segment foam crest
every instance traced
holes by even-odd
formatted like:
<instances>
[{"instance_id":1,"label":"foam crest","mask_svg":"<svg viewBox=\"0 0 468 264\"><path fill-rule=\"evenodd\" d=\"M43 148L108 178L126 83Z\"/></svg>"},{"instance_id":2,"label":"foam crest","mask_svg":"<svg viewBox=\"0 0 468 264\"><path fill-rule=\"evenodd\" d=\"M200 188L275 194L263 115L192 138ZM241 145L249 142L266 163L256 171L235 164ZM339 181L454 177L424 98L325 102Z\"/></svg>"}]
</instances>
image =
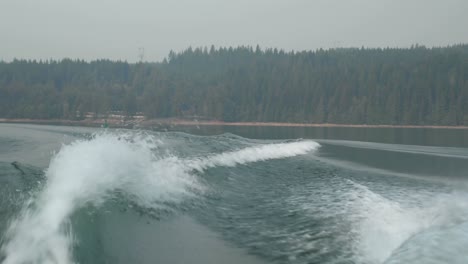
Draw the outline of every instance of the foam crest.
<instances>
[{"instance_id":1,"label":"foam crest","mask_svg":"<svg viewBox=\"0 0 468 264\"><path fill-rule=\"evenodd\" d=\"M195 178L189 174L183 166L175 158L163 158L159 159L153 155L153 150L159 146L152 138L136 137L129 140L124 137L115 135L100 135L88 141L78 141L63 147L60 151L52 160L46 172L47 184L32 207L26 208L20 217L11 224L7 234L6 243L1 250L6 256L4 264L29 263L72 263L70 252L72 240L71 231L67 222L71 214L77 209L88 203L98 205L108 197L113 191L118 189L143 206L157 206L158 201L168 201L177 202L190 193L189 188L199 188Z\"/></svg>"},{"instance_id":2,"label":"foam crest","mask_svg":"<svg viewBox=\"0 0 468 264\"><path fill-rule=\"evenodd\" d=\"M403 263L465 263L468 258L468 253L466 249L468 245L468 193L455 192L454 193L438 195L433 199L431 207L427 207L421 210L421 218L429 219L431 223L429 227L414 235L407 240L402 245L392 252L391 256L385 261L386 264Z\"/></svg>"},{"instance_id":3,"label":"foam crest","mask_svg":"<svg viewBox=\"0 0 468 264\"><path fill-rule=\"evenodd\" d=\"M435 237L452 237L452 241L454 241L451 229L455 228L459 234L467 234L468 228L468 202L465 202L466 196L458 193L444 194L439 194L429 198L419 198L426 201L418 206L405 206L395 201L390 200L370 190L364 186L353 182L355 189L349 193L348 202L352 210L350 216L354 226L353 231L355 239L354 249L357 263L411 263L420 261L416 263L429 263L432 258L421 258L428 255L425 249L429 247L440 253L442 247L447 247L447 252L438 255L453 258L457 255L445 254L449 251L460 247L441 243L436 246L431 245L431 241L435 241ZM454 243L468 246L468 240L461 236ZM424 237L427 239L413 239L418 236Z\"/></svg>"},{"instance_id":4,"label":"foam crest","mask_svg":"<svg viewBox=\"0 0 468 264\"><path fill-rule=\"evenodd\" d=\"M402 243L414 234L427 226L426 219L421 219L416 211L403 208L398 202L392 201L378 194L373 192L366 187L353 182L355 189L349 193L349 198L352 204L351 206L354 229L356 239L356 243L354 244L356 257L359 263L381 263L387 259L395 249L399 247Z\"/></svg>"},{"instance_id":5,"label":"foam crest","mask_svg":"<svg viewBox=\"0 0 468 264\"><path fill-rule=\"evenodd\" d=\"M273 159L277 159L303 155L320 147L320 145L313 141L300 141L296 142L272 144L250 147L236 151L226 152L208 157L203 159L193 160L187 164L195 170L202 171L210 167L223 166L232 167L241 164L268 160Z\"/></svg>"}]
</instances>

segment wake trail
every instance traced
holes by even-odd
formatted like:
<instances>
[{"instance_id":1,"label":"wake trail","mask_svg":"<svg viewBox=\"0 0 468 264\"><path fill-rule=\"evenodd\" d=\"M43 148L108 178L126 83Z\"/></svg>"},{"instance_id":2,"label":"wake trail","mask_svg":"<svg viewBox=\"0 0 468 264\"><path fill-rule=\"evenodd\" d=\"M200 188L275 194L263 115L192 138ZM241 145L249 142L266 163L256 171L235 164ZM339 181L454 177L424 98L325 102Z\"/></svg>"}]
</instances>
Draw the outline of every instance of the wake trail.
<instances>
[{"instance_id":1,"label":"wake trail","mask_svg":"<svg viewBox=\"0 0 468 264\"><path fill-rule=\"evenodd\" d=\"M158 150L165 148L163 142L147 135L125 135L99 134L88 140L80 140L64 146L52 159L46 173L47 183L35 200L28 201L20 215L12 221L5 235L0 251L4 256L3 263L8 264L73 263L72 250L75 242L69 218L78 209L88 204L98 207L117 191L144 208L158 208L162 202L178 203L200 191L204 190L193 171L201 171L218 166L232 166L259 161L297 156L305 154L318 148L320 144L310 141L262 145L255 146L196 159L183 159L168 155L157 155Z\"/></svg>"},{"instance_id":2,"label":"wake trail","mask_svg":"<svg viewBox=\"0 0 468 264\"><path fill-rule=\"evenodd\" d=\"M351 232L354 236L355 241L354 246L355 259L357 263L432 263L433 259L447 258L452 261L435 263L463 263L455 260L462 258L466 260L466 251L459 251L461 247L466 248L468 240L465 238L468 230L468 204L466 200L467 194L460 192L434 194L430 197L416 193L408 194L408 199L414 199L423 201L417 206L411 206L402 204L384 197L372 191L366 186L347 180L354 187L346 193L347 205L350 210L348 216L353 227ZM444 239L435 240L440 237L452 239L441 243L431 243L435 241L440 242ZM455 227L457 235L453 235L449 232ZM432 248L432 253L426 250Z\"/></svg>"},{"instance_id":3,"label":"wake trail","mask_svg":"<svg viewBox=\"0 0 468 264\"><path fill-rule=\"evenodd\" d=\"M299 141L301 142L283 143L273 144L251 147L235 151L227 152L219 154L203 159L193 160L188 163L188 166L193 169L198 171L202 171L212 167L220 166L231 167L241 164L249 163L274 159L278 159L300 155L303 155L318 148L320 146L318 143L311 141Z\"/></svg>"}]
</instances>

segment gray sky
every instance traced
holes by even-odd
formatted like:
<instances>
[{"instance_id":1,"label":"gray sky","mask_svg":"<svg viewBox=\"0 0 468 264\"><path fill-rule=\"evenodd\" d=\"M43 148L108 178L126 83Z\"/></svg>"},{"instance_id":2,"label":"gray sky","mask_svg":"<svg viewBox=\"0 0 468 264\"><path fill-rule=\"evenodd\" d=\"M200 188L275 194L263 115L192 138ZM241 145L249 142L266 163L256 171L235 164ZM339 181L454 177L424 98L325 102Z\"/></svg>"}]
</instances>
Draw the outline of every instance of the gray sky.
<instances>
[{"instance_id":1,"label":"gray sky","mask_svg":"<svg viewBox=\"0 0 468 264\"><path fill-rule=\"evenodd\" d=\"M145 47L145 61L161 60L172 50L179 51L191 46L229 46L246 45L281 48L287 50L306 50L335 47L396 47L406 47L416 43L428 46L438 46L459 43L468 43L468 0L197 0L134 0L130 1L108 0L0 0L0 60L11 60L15 58L41 59L80 58L87 60L99 58L121 59L132 62L138 60L138 47Z\"/></svg>"}]
</instances>

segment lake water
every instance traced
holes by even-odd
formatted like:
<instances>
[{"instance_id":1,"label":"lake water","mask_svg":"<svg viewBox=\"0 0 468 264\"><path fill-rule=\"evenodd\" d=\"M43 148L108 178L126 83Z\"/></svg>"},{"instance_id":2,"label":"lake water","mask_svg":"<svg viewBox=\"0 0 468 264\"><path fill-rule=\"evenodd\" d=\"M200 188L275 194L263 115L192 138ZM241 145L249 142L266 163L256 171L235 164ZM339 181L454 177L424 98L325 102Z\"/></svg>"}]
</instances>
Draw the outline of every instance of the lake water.
<instances>
[{"instance_id":1,"label":"lake water","mask_svg":"<svg viewBox=\"0 0 468 264\"><path fill-rule=\"evenodd\" d=\"M377 263L465 263L468 257L468 130L430 129L224 127L187 127L171 128L184 132L168 131L105 130L90 128L0 124L0 263L18 263Z\"/></svg>"}]
</instances>

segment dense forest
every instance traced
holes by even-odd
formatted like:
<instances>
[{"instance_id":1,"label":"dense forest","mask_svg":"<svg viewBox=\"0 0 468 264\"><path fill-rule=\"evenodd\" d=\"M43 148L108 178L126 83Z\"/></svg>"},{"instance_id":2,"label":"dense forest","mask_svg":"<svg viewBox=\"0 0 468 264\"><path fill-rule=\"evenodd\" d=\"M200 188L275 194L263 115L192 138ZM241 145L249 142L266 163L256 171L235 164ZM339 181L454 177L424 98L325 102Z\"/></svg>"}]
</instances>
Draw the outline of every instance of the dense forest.
<instances>
[{"instance_id":1,"label":"dense forest","mask_svg":"<svg viewBox=\"0 0 468 264\"><path fill-rule=\"evenodd\" d=\"M122 111L129 116L142 111L147 118L162 118L173 117L233 121L289 122L312 123L447 125L468 125L468 45L458 45L440 48L428 48L417 45L407 49L393 48L380 49L348 48L298 52L285 52L281 50L249 47L227 48L190 48L180 53L171 52L165 61L157 63L130 63L119 61L100 60L89 62L67 59L56 61L15 60L11 62L0 62L0 118L67 119L84 119L83 113L92 112L105 117L110 111Z\"/></svg>"}]
</instances>

